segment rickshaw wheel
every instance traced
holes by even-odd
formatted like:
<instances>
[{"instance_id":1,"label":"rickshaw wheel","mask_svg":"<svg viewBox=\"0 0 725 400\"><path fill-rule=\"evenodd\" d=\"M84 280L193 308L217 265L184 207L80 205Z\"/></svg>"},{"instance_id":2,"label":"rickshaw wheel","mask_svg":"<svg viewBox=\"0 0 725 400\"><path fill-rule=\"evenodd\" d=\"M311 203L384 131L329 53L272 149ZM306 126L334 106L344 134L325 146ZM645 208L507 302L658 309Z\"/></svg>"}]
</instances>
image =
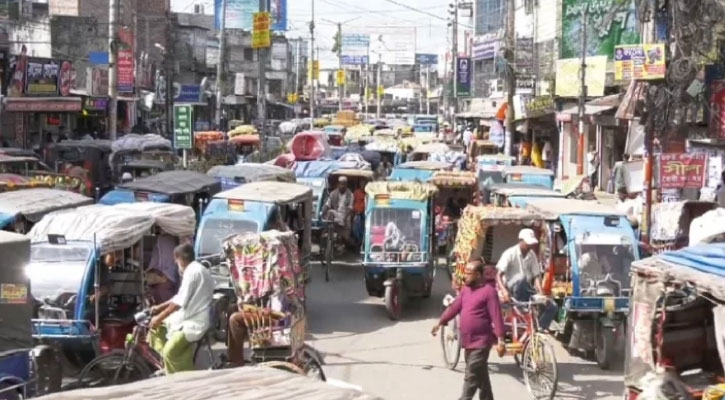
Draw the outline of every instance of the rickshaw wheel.
<instances>
[{"instance_id":1,"label":"rickshaw wheel","mask_svg":"<svg viewBox=\"0 0 725 400\"><path fill-rule=\"evenodd\" d=\"M597 331L594 355L597 363L600 368L607 371L611 366L613 359L615 356L615 340L614 333L610 328L600 327Z\"/></svg>"},{"instance_id":2,"label":"rickshaw wheel","mask_svg":"<svg viewBox=\"0 0 725 400\"><path fill-rule=\"evenodd\" d=\"M101 387L134 382L146 379L151 376L151 370L145 363L136 356L132 356L129 360L125 361L124 350L116 350L98 357L85 367L81 372L78 381L79 388L94 387ZM96 383L94 381L99 377L101 378L100 382Z\"/></svg>"},{"instance_id":3,"label":"rickshaw wheel","mask_svg":"<svg viewBox=\"0 0 725 400\"><path fill-rule=\"evenodd\" d=\"M326 377L322 368L320 362L313 357L305 356L305 359L303 367L304 374L309 377L325 382L326 381Z\"/></svg>"},{"instance_id":4,"label":"rickshaw wheel","mask_svg":"<svg viewBox=\"0 0 725 400\"><path fill-rule=\"evenodd\" d=\"M460 360L461 348L460 334L458 325L460 320L456 317L446 326L441 326L440 339L443 352L443 359L447 368L454 370Z\"/></svg>"},{"instance_id":5,"label":"rickshaw wheel","mask_svg":"<svg viewBox=\"0 0 725 400\"><path fill-rule=\"evenodd\" d=\"M385 304L386 310L390 319L396 321L400 319L402 312L402 306L400 296L400 289L399 284L396 280L391 283L391 285L385 287Z\"/></svg>"},{"instance_id":6,"label":"rickshaw wheel","mask_svg":"<svg viewBox=\"0 0 725 400\"><path fill-rule=\"evenodd\" d=\"M34 360L37 379L38 395L44 395L60 391L62 384L63 373L61 361L55 351L49 347L40 351Z\"/></svg>"},{"instance_id":7,"label":"rickshaw wheel","mask_svg":"<svg viewBox=\"0 0 725 400\"><path fill-rule=\"evenodd\" d=\"M555 355L553 347L543 335L537 333L531 339L524 350L522 366L524 377L524 381L529 391L535 399L547 399L554 400L558 383L558 369Z\"/></svg>"}]
</instances>

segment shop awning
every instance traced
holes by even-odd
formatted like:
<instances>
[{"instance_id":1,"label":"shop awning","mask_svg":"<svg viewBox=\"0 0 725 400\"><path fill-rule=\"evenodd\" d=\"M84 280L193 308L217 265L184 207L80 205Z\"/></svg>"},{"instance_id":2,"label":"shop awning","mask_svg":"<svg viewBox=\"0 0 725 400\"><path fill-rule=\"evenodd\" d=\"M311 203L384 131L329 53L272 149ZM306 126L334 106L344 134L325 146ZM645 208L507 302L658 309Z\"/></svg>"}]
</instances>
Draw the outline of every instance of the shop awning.
<instances>
[{"instance_id":1,"label":"shop awning","mask_svg":"<svg viewBox=\"0 0 725 400\"><path fill-rule=\"evenodd\" d=\"M610 95L590 101L585 104L585 115L588 116L598 115L598 114L618 108L622 98L618 95ZM573 115L579 115L579 106L573 106L557 113L557 121L566 122L570 122Z\"/></svg>"},{"instance_id":2,"label":"shop awning","mask_svg":"<svg viewBox=\"0 0 725 400\"><path fill-rule=\"evenodd\" d=\"M5 99L5 110L12 112L80 112L82 109L81 97L9 97Z\"/></svg>"}]
</instances>

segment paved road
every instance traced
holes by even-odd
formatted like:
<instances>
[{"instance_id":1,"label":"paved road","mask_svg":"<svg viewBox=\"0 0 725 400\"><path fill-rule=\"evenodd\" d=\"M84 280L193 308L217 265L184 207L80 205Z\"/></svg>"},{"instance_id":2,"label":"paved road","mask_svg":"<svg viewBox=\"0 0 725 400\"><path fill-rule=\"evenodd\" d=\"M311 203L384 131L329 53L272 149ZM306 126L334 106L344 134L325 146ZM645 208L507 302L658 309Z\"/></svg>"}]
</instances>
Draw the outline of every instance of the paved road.
<instances>
[{"instance_id":1,"label":"paved road","mask_svg":"<svg viewBox=\"0 0 725 400\"><path fill-rule=\"evenodd\" d=\"M364 289L361 267L338 265L333 270L331 282L326 283L318 265L314 267L313 280L308 287L308 342L323 354L326 364L324 368L328 377L360 386L365 391L389 400L438 400L459 398L463 377L461 364L455 372L444 368L438 338L431 337L429 332L441 310L441 302L451 283L441 269L435 281L433 297L406 306L403 321L393 322L388 319L381 299L369 297ZM557 399L620 399L623 389L621 372L603 372L594 364L569 355L562 348L557 348L560 388ZM530 399L522 379L522 374L510 357L502 359L492 354L491 367L494 394L497 399Z\"/></svg>"}]
</instances>

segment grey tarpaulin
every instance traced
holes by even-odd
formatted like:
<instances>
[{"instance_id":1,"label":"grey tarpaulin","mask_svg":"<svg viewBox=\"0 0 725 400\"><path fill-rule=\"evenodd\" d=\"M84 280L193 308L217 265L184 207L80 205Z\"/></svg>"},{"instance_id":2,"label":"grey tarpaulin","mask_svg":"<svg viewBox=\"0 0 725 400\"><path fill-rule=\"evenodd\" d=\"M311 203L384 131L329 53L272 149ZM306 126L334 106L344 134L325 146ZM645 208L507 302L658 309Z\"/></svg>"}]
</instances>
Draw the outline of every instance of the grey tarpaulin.
<instances>
[{"instance_id":1,"label":"grey tarpaulin","mask_svg":"<svg viewBox=\"0 0 725 400\"><path fill-rule=\"evenodd\" d=\"M205 174L191 171L167 171L161 173L132 181L118 186L118 188L136 191L141 191L171 195L190 193L205 192L213 195L221 190L221 183L216 179Z\"/></svg>"},{"instance_id":2,"label":"grey tarpaulin","mask_svg":"<svg viewBox=\"0 0 725 400\"><path fill-rule=\"evenodd\" d=\"M292 171L278 166L266 164L252 163L245 163L232 166L222 165L212 167L206 174L216 178L228 178L230 179L243 178L245 183L261 181L295 182L295 177Z\"/></svg>"},{"instance_id":3,"label":"grey tarpaulin","mask_svg":"<svg viewBox=\"0 0 725 400\"><path fill-rule=\"evenodd\" d=\"M25 348L31 348L33 344L31 326L32 310L32 303L30 295L30 284L29 279L25 273L25 266L29 263L30 251L30 241L21 235L0 230L0 255L2 255L2 262L0 266L0 353Z\"/></svg>"},{"instance_id":4,"label":"grey tarpaulin","mask_svg":"<svg viewBox=\"0 0 725 400\"><path fill-rule=\"evenodd\" d=\"M93 199L79 194L67 191L47 188L33 188L23 190L0 193L0 213L4 213L14 215L21 215L32 222L36 222L49 212L91 204L93 203Z\"/></svg>"}]
</instances>

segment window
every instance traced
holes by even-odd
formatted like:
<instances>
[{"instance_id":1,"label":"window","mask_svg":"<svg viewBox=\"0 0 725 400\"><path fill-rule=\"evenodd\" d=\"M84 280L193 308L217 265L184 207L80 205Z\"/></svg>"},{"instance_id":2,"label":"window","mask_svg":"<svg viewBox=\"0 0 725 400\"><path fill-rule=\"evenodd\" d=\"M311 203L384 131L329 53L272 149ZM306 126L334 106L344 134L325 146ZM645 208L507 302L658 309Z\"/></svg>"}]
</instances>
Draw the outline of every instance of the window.
<instances>
[{"instance_id":1,"label":"window","mask_svg":"<svg viewBox=\"0 0 725 400\"><path fill-rule=\"evenodd\" d=\"M244 60L247 61L254 61L254 50L251 48L244 48Z\"/></svg>"},{"instance_id":2,"label":"window","mask_svg":"<svg viewBox=\"0 0 725 400\"><path fill-rule=\"evenodd\" d=\"M477 35L483 35L488 33L495 32L503 26L504 8L504 0L476 0L475 30Z\"/></svg>"}]
</instances>

